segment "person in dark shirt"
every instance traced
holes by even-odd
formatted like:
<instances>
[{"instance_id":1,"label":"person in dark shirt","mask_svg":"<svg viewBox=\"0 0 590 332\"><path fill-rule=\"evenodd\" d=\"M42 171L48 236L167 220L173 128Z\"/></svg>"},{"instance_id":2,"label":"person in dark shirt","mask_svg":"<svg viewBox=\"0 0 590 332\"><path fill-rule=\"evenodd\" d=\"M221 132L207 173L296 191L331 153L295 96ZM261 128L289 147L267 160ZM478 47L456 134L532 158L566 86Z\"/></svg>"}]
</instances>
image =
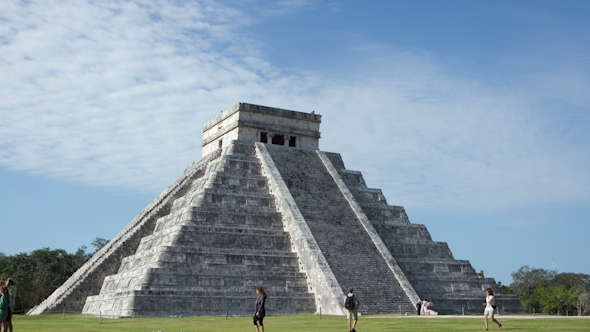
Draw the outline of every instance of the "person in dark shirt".
<instances>
[{"instance_id":1,"label":"person in dark shirt","mask_svg":"<svg viewBox=\"0 0 590 332\"><path fill-rule=\"evenodd\" d=\"M13 332L12 317L16 303L15 301L17 289L16 289L14 280L10 278L9 277L6 281L6 286L9 290L10 295L9 296L9 306L8 310L9 312L6 321L7 328L4 330L10 332Z\"/></svg>"},{"instance_id":2,"label":"person in dark shirt","mask_svg":"<svg viewBox=\"0 0 590 332\"><path fill-rule=\"evenodd\" d=\"M355 328L358 320L358 309L360 305L360 302L356 296L353 292L353 288L349 288L349 292L345 299L343 304L347 312L347 316L348 322L349 332L356 332ZM350 309L347 303L348 301L350 305ZM354 320L354 322L351 321Z\"/></svg>"},{"instance_id":3,"label":"person in dark shirt","mask_svg":"<svg viewBox=\"0 0 590 332\"><path fill-rule=\"evenodd\" d=\"M0 296L1 294L0 301L0 330L3 332L7 331L8 326L6 320L8 316L9 310L9 292L8 287L1 283L0 288Z\"/></svg>"},{"instance_id":4,"label":"person in dark shirt","mask_svg":"<svg viewBox=\"0 0 590 332\"><path fill-rule=\"evenodd\" d=\"M265 316L265 300L267 299L267 295L262 287L258 287L256 290L257 298L255 302L255 313L253 317L253 322L257 332L264 332L263 319ZM261 331L260 331L257 323L259 323Z\"/></svg>"}]
</instances>

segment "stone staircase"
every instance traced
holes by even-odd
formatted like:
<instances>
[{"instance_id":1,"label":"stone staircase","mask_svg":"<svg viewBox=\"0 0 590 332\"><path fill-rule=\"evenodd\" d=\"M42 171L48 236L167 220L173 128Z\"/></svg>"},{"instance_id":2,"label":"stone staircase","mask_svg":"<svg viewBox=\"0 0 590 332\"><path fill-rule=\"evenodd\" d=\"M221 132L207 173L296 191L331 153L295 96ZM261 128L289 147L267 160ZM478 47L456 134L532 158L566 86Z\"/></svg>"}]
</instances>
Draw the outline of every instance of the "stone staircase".
<instances>
[{"instance_id":1,"label":"stone staircase","mask_svg":"<svg viewBox=\"0 0 590 332\"><path fill-rule=\"evenodd\" d=\"M493 289L502 313L521 313L523 309L517 296L501 294L493 278L479 278L468 260L455 260L446 242L434 242L424 225L410 223L403 206L389 206L380 189L367 188L361 172L345 169L340 154L328 153L329 158L338 169L340 175L368 218L410 282L421 299L427 299L435 304L435 310L442 314L466 314L481 313L483 309L480 303L485 302L485 289L489 287Z\"/></svg>"},{"instance_id":2,"label":"stone staircase","mask_svg":"<svg viewBox=\"0 0 590 332\"><path fill-rule=\"evenodd\" d=\"M195 179L185 194L174 201L169 214L158 219L152 234L142 238L136 252L123 260L117 273L106 277L99 295L88 297L83 313L122 317L153 316L235 315L249 315L253 313L256 286L263 286L268 296L267 309L268 314L294 314L315 312L314 295L308 291L306 275L300 271L297 254L291 251L289 236L283 229L280 213L276 211L274 197L269 192L266 178L261 175L260 162L253 156L253 145L234 142L223 150L222 157L209 163L204 176Z\"/></svg>"},{"instance_id":3,"label":"stone staircase","mask_svg":"<svg viewBox=\"0 0 590 332\"><path fill-rule=\"evenodd\" d=\"M135 252L142 238L152 233L157 219L169 213L173 202L179 197L183 196L188 189L188 185L203 175L206 165L220 156L220 150L206 156L188 166L183 175L172 184L149 205L104 247L100 250L79 269L61 286L44 301L27 312L28 315L35 315L45 313L66 311L71 312L81 312L87 297L98 294L106 276L115 273L119 268L123 259Z\"/></svg>"},{"instance_id":4,"label":"stone staircase","mask_svg":"<svg viewBox=\"0 0 590 332\"><path fill-rule=\"evenodd\" d=\"M390 270L338 187L315 151L268 145L267 149L289 190L339 284L345 294L349 287L353 287L361 302L360 313L369 314L399 312L400 308L405 312L413 312L413 305Z\"/></svg>"}]
</instances>

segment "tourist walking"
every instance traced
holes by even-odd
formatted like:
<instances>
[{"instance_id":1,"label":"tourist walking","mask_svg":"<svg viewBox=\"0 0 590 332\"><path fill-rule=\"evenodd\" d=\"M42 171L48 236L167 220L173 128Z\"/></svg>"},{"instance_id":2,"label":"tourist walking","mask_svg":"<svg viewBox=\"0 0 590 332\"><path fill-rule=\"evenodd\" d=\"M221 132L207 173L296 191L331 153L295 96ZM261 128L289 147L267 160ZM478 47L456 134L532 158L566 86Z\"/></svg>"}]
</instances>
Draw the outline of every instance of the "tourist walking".
<instances>
[{"instance_id":1,"label":"tourist walking","mask_svg":"<svg viewBox=\"0 0 590 332\"><path fill-rule=\"evenodd\" d=\"M7 330L7 324L6 320L8 316L9 300L9 291L7 286L3 284L0 284L0 296L1 294L0 301L0 331L2 332L6 332Z\"/></svg>"},{"instance_id":2,"label":"tourist walking","mask_svg":"<svg viewBox=\"0 0 590 332\"><path fill-rule=\"evenodd\" d=\"M347 311L347 315L349 332L356 332L355 328L358 320L358 309L360 305L360 302L356 296L353 292L353 288L349 288L349 291L344 301L344 306ZM354 320L354 322L351 321Z\"/></svg>"},{"instance_id":3,"label":"tourist walking","mask_svg":"<svg viewBox=\"0 0 590 332\"><path fill-rule=\"evenodd\" d=\"M496 308L495 299L493 292L491 288L487 288L486 291L487 294L486 299L486 303L484 303L485 307L484 312L485 326L485 330L488 330L488 317L490 317L494 322L498 324L499 329L502 329L502 325L494 318L494 312Z\"/></svg>"},{"instance_id":4,"label":"tourist walking","mask_svg":"<svg viewBox=\"0 0 590 332\"><path fill-rule=\"evenodd\" d=\"M256 290L257 298L255 302L255 313L253 317L253 322L257 332L264 332L263 319L265 316L265 300L267 299L267 295L262 287L258 287ZM259 323L261 331L260 329L257 323Z\"/></svg>"},{"instance_id":5,"label":"tourist walking","mask_svg":"<svg viewBox=\"0 0 590 332\"><path fill-rule=\"evenodd\" d=\"M417 316L420 316L421 312L421 309L422 305L421 300L419 300L416 305L416 310Z\"/></svg>"},{"instance_id":6,"label":"tourist walking","mask_svg":"<svg viewBox=\"0 0 590 332\"><path fill-rule=\"evenodd\" d=\"M9 306L8 311L9 309L7 320L6 318L7 328L8 332L13 332L12 317L13 315L16 302L15 301L17 291L14 280L10 278L9 277L6 281L6 286L8 287L9 291Z\"/></svg>"}]
</instances>

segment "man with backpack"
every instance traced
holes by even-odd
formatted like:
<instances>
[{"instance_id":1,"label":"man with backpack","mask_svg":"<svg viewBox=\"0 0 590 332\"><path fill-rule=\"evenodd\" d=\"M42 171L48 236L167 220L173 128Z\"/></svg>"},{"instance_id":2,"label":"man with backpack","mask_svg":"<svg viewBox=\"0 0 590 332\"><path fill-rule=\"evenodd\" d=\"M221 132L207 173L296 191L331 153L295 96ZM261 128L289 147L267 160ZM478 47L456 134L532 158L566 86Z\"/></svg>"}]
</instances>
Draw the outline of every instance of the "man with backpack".
<instances>
[{"instance_id":1,"label":"man with backpack","mask_svg":"<svg viewBox=\"0 0 590 332\"><path fill-rule=\"evenodd\" d=\"M357 323L358 319L358 309L360 305L360 302L356 296L353 292L353 288L349 288L349 291L344 301L344 306L347 311L347 316L348 322L349 332L356 332L355 327ZM351 324L352 319L354 319L354 323Z\"/></svg>"}]
</instances>

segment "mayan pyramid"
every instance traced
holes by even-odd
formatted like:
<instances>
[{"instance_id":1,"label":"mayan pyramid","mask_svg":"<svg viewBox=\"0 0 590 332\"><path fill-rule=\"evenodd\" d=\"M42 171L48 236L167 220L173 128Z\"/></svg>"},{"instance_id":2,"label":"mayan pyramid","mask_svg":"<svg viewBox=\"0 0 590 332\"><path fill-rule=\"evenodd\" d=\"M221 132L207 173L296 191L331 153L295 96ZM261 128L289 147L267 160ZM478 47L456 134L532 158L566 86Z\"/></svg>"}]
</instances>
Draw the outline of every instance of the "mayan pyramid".
<instances>
[{"instance_id":1,"label":"mayan pyramid","mask_svg":"<svg viewBox=\"0 0 590 332\"><path fill-rule=\"evenodd\" d=\"M263 286L268 294L267 310L271 315L317 313L343 315L342 303L347 289L352 286L362 302L360 310L363 314L415 312L414 305L421 298L433 301L439 314L481 313L485 287L494 289L502 313L523 312L522 307L516 295L502 295L493 278L479 278L467 260L455 260L446 243L433 241L424 225L410 223L403 207L388 205L380 189L367 188L360 171L346 170L340 154L319 151L321 115L239 103L205 123L203 131L203 157L187 167L183 175L162 193L103 248L42 303L31 310L29 314L70 311L114 317L222 315L250 315L252 311L256 286Z\"/></svg>"}]
</instances>

